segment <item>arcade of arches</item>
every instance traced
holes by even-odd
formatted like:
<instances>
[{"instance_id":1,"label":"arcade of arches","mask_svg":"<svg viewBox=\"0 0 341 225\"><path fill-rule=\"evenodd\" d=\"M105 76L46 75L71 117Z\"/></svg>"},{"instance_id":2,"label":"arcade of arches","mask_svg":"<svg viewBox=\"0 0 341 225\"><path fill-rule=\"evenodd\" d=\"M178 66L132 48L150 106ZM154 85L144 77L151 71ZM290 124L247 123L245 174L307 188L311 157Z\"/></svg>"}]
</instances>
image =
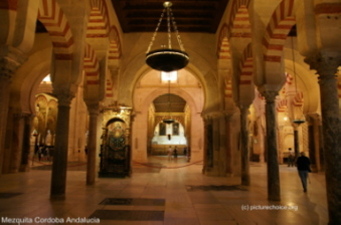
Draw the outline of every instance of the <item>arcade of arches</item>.
<instances>
[{"instance_id":1,"label":"arcade of arches","mask_svg":"<svg viewBox=\"0 0 341 225\"><path fill-rule=\"evenodd\" d=\"M51 196L65 196L67 162L87 162L86 183L92 186L98 176L130 176L132 162L147 162L150 155L165 155L169 146L186 149L190 162L203 162L203 173L207 176L240 176L242 185L250 185L249 161L266 163L268 170L268 200L280 201L280 181L278 165L286 162L289 154L297 155L301 151L305 151L311 159L313 172L325 172L330 224L341 224L341 164L339 110L341 75L338 71L341 61L341 33L340 28L341 4L339 0L273 0L231 0L228 4L216 33L179 33L191 60L187 67L178 71L176 79L169 83L163 80L160 72L145 66L144 55L152 33L123 33L110 1L104 0L78 2L65 0L17 1L6 0L0 6L1 29L0 36L1 49L0 96L0 168L1 174L29 171L31 163L44 145L44 154L53 160L51 182ZM169 116L176 120L174 124L166 124L161 121ZM44 31L35 28L37 24L44 25Z\"/></svg>"}]
</instances>

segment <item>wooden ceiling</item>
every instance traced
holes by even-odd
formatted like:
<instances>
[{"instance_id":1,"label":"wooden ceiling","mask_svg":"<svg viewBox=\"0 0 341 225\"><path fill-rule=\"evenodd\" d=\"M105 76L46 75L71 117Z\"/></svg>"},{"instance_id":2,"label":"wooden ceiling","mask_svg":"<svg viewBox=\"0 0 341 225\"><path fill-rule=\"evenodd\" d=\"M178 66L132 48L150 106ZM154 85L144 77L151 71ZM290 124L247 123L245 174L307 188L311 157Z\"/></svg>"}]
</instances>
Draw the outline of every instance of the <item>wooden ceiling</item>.
<instances>
[{"instance_id":1,"label":"wooden ceiling","mask_svg":"<svg viewBox=\"0 0 341 225\"><path fill-rule=\"evenodd\" d=\"M215 33L219 25L222 16L229 0L173 0L171 9L179 32L194 32ZM135 32L154 32L164 7L163 6L164 1L160 0L111 0L124 33ZM162 23L160 31L164 31L166 26L166 16L164 16Z\"/></svg>"}]
</instances>

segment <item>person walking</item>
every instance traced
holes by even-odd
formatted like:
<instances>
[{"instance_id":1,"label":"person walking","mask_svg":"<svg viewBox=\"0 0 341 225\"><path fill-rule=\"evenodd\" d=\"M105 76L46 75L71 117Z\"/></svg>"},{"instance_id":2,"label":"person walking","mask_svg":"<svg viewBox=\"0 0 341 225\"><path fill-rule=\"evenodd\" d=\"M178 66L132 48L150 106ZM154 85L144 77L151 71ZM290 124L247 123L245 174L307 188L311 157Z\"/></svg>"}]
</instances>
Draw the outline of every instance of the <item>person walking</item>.
<instances>
[{"instance_id":1,"label":"person walking","mask_svg":"<svg viewBox=\"0 0 341 225\"><path fill-rule=\"evenodd\" d=\"M294 160L295 162L294 157L292 154L292 153L289 152L288 159L288 167L294 167Z\"/></svg>"},{"instance_id":2,"label":"person walking","mask_svg":"<svg viewBox=\"0 0 341 225\"><path fill-rule=\"evenodd\" d=\"M310 160L307 156L306 157L304 152L301 152L301 156L297 158L296 164L298 171L300 179L302 183L304 193L305 192L307 192L307 185L308 173L311 172L310 165L311 164Z\"/></svg>"}]
</instances>

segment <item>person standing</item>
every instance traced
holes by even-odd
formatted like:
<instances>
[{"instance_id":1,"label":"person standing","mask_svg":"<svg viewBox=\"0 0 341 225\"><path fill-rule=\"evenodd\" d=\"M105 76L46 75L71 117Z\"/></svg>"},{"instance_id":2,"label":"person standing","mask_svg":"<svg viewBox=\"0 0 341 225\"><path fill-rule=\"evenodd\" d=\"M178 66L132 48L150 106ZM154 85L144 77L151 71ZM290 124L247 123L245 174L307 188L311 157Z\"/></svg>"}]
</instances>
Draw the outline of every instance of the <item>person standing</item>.
<instances>
[{"instance_id":1,"label":"person standing","mask_svg":"<svg viewBox=\"0 0 341 225\"><path fill-rule=\"evenodd\" d=\"M308 173L311 172L310 165L311 164L310 160L307 156L306 157L304 152L301 152L301 156L297 158L296 165L298 170L299 176L301 180L304 192L307 192L307 185Z\"/></svg>"},{"instance_id":2,"label":"person standing","mask_svg":"<svg viewBox=\"0 0 341 225\"><path fill-rule=\"evenodd\" d=\"M178 151L177 152L177 147L176 145L173 151L174 159L176 161L177 161Z\"/></svg>"}]
</instances>

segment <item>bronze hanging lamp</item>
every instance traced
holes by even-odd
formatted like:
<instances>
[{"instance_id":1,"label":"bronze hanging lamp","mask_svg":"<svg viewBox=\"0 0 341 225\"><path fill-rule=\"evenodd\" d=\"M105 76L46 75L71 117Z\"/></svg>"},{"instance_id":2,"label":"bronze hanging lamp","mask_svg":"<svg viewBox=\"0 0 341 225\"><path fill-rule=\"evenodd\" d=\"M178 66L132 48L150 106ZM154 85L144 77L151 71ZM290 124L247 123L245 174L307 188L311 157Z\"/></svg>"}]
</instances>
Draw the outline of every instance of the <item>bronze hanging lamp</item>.
<instances>
[{"instance_id":1,"label":"bronze hanging lamp","mask_svg":"<svg viewBox=\"0 0 341 225\"><path fill-rule=\"evenodd\" d=\"M189 60L189 56L185 51L182 43L180 37L172 11L171 7L172 3L168 1L163 3L164 8L160 18L146 53L146 63L152 68L156 70L161 71L170 72L175 70L179 70L183 68L188 64ZM168 42L162 49L151 50L165 13L166 13L167 17L167 32ZM176 35L176 37L180 49L173 49L171 39L171 24L173 25L173 29Z\"/></svg>"}]
</instances>

